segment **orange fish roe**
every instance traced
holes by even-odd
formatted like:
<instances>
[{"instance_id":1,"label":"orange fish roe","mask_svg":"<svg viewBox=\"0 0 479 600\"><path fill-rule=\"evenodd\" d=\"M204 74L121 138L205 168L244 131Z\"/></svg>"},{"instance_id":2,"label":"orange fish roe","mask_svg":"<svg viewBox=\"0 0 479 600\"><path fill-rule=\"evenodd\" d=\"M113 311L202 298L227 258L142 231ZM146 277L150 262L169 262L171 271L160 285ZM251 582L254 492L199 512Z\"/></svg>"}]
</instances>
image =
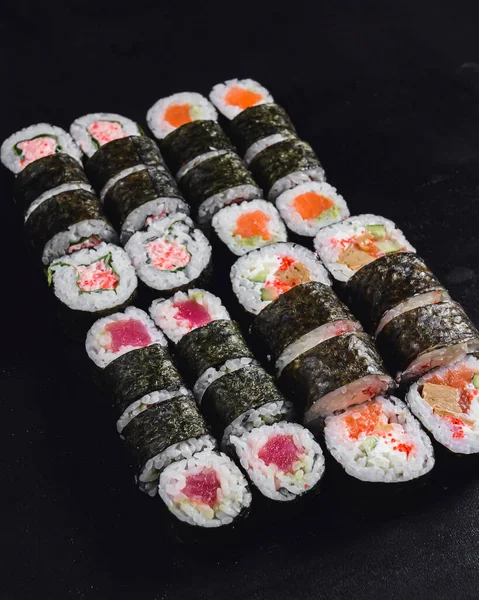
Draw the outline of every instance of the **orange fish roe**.
<instances>
[{"instance_id":1,"label":"orange fish roe","mask_svg":"<svg viewBox=\"0 0 479 600\"><path fill-rule=\"evenodd\" d=\"M270 220L270 216L260 210L256 210L247 213L241 214L236 221L236 228L234 232L235 237L237 235L243 238L248 238L256 236L260 237L265 240L270 240L271 236L268 225Z\"/></svg>"},{"instance_id":2,"label":"orange fish roe","mask_svg":"<svg viewBox=\"0 0 479 600\"><path fill-rule=\"evenodd\" d=\"M475 373L471 368L464 365L459 366L461 367L452 368L440 375L436 374L430 375L423 380L428 383L452 387L460 390L460 398L458 403L462 411L466 413L468 412L472 401L477 394L476 389L467 389L466 385L470 384Z\"/></svg>"},{"instance_id":3,"label":"orange fish roe","mask_svg":"<svg viewBox=\"0 0 479 600\"><path fill-rule=\"evenodd\" d=\"M296 197L294 201L294 206L296 210L303 219L308 220L317 218L325 211L333 207L335 203L327 197L314 192L307 192Z\"/></svg>"},{"instance_id":4,"label":"orange fish roe","mask_svg":"<svg viewBox=\"0 0 479 600\"><path fill-rule=\"evenodd\" d=\"M225 96L225 100L227 104L239 107L239 108L244 109L255 105L263 99L262 95L256 92L238 86L234 86L230 88Z\"/></svg>"},{"instance_id":5,"label":"orange fish roe","mask_svg":"<svg viewBox=\"0 0 479 600\"><path fill-rule=\"evenodd\" d=\"M379 420L382 413L382 405L378 402L374 401L355 411L344 417L342 417L348 428L349 436L352 438L357 439L362 432L368 435L373 432Z\"/></svg>"},{"instance_id":6,"label":"orange fish roe","mask_svg":"<svg viewBox=\"0 0 479 600\"><path fill-rule=\"evenodd\" d=\"M184 104L174 104L167 107L164 114L164 119L174 127L177 128L187 123L192 122L192 118L190 112L190 105L186 103Z\"/></svg>"}]
</instances>

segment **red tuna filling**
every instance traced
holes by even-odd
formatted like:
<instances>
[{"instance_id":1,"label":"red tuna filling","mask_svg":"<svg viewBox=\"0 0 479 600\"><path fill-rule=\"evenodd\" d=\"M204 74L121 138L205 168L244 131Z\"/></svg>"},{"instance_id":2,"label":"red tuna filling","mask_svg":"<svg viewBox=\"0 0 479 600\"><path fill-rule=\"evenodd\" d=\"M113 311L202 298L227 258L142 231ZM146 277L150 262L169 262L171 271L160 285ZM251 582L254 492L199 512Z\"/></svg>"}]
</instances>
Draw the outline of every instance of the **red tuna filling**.
<instances>
[{"instance_id":1,"label":"red tuna filling","mask_svg":"<svg viewBox=\"0 0 479 600\"><path fill-rule=\"evenodd\" d=\"M88 131L98 144L102 146L108 142L126 137L122 126L119 122L109 121L96 121L87 127Z\"/></svg>"},{"instance_id":2,"label":"red tuna filling","mask_svg":"<svg viewBox=\"0 0 479 600\"><path fill-rule=\"evenodd\" d=\"M113 270L108 263L106 257L88 265L80 265L76 266L77 273L78 273L77 284L81 291L88 293L103 290L115 290L119 283L120 279L118 275Z\"/></svg>"},{"instance_id":3,"label":"red tuna filling","mask_svg":"<svg viewBox=\"0 0 479 600\"><path fill-rule=\"evenodd\" d=\"M199 473L193 474L186 477L186 483L184 487L181 491L189 500L207 505L211 508L213 508L217 502L218 489L220 488L220 482L214 469L210 468L205 468Z\"/></svg>"},{"instance_id":4,"label":"red tuna filling","mask_svg":"<svg viewBox=\"0 0 479 600\"><path fill-rule=\"evenodd\" d=\"M86 239L75 244L70 245L66 250L66 254L71 254L79 250L84 249L89 249L101 243L103 241L99 236L93 235Z\"/></svg>"},{"instance_id":5,"label":"red tuna filling","mask_svg":"<svg viewBox=\"0 0 479 600\"><path fill-rule=\"evenodd\" d=\"M21 151L21 158L20 163L22 167L25 167L32 162L55 153L57 142L56 138L49 136L42 136L29 140L25 140L17 144L15 147Z\"/></svg>"},{"instance_id":6,"label":"red tuna filling","mask_svg":"<svg viewBox=\"0 0 479 600\"><path fill-rule=\"evenodd\" d=\"M161 270L174 271L184 268L191 261L191 255L183 246L175 242L170 242L162 237L154 241L147 244L146 249L149 258L155 267Z\"/></svg>"},{"instance_id":7,"label":"red tuna filling","mask_svg":"<svg viewBox=\"0 0 479 600\"><path fill-rule=\"evenodd\" d=\"M175 319L178 321L189 323L192 329L203 326L209 323L212 319L208 311L205 307L194 300L188 300L186 301L178 302L173 305L176 310Z\"/></svg>"},{"instance_id":8,"label":"red tuna filling","mask_svg":"<svg viewBox=\"0 0 479 600\"><path fill-rule=\"evenodd\" d=\"M143 347L147 346L152 342L151 337L144 323L136 319L129 319L125 320L120 320L109 323L105 328L105 332L110 335L110 348L112 352L117 352L125 347Z\"/></svg>"},{"instance_id":9,"label":"red tuna filling","mask_svg":"<svg viewBox=\"0 0 479 600\"><path fill-rule=\"evenodd\" d=\"M286 473L293 473L293 464L298 461L302 453L295 444L291 436L282 434L275 434L262 447L257 455L267 466L273 464L280 470Z\"/></svg>"}]
</instances>

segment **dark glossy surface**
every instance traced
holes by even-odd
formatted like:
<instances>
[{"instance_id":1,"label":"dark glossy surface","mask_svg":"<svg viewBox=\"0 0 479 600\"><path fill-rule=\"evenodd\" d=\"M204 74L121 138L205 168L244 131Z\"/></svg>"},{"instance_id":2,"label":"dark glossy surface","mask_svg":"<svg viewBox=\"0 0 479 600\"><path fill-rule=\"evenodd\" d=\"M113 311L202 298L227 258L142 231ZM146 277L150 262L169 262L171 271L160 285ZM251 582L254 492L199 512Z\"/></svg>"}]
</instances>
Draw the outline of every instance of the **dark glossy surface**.
<instances>
[{"instance_id":1,"label":"dark glossy surface","mask_svg":"<svg viewBox=\"0 0 479 600\"><path fill-rule=\"evenodd\" d=\"M233 19L232 8L203 3L187 9L185 3L133 3L128 10L74 1L60 6L7 2L2 8L0 31L3 116L0 122L0 138L35 121L51 121L66 128L77 115L99 110L116 111L143 122L147 108L160 96L186 89L207 92L214 83L230 77L252 76L265 84L290 115L299 132L318 153L331 182L343 193L353 212L378 212L397 221L418 251L478 325L479 63L478 15L475 3L310 2L292 4L290 14L275 5L242 7ZM387 498L384 491L358 490L330 468L318 497L302 505L268 508L255 498L251 517L239 535L193 545L175 541L159 502L136 491L106 400L94 385L84 351L64 339L39 263L31 261L22 242L21 216L11 202L12 179L4 169L0 175L3 209L3 250L17 257L3 272L3 341L0 457L2 513L0 599L29 600L36 597L159 600L266 599L477 598L479 579L479 480L477 466L465 459L452 460L442 452L426 489L415 489L396 499Z\"/></svg>"}]
</instances>

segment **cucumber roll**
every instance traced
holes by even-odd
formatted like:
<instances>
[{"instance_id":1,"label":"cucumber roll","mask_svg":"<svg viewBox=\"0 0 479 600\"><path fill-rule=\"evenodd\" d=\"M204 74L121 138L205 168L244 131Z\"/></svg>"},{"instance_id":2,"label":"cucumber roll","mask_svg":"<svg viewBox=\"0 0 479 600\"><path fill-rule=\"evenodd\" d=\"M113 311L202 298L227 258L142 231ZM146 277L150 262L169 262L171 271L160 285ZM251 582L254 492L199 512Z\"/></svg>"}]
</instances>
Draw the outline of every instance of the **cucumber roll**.
<instances>
[{"instance_id":1,"label":"cucumber roll","mask_svg":"<svg viewBox=\"0 0 479 600\"><path fill-rule=\"evenodd\" d=\"M3 142L0 152L1 160L5 167L17 174L30 164L45 157L55 154L67 154L80 163L81 163L81 152L70 135L61 128L44 123L40 123L25 128L13 134Z\"/></svg>"},{"instance_id":2,"label":"cucumber roll","mask_svg":"<svg viewBox=\"0 0 479 600\"><path fill-rule=\"evenodd\" d=\"M388 254L396 252L415 252L415 250L392 221L383 217L370 214L366 214L352 217L336 224L320 229L314 240L315 250L336 281L347 282L363 267Z\"/></svg>"},{"instance_id":3,"label":"cucumber roll","mask_svg":"<svg viewBox=\"0 0 479 600\"><path fill-rule=\"evenodd\" d=\"M304 414L305 423L308 423L335 411L344 409L351 405L359 404L379 394L387 391L393 384L393 380L386 372L371 337L361 332L349 332L332 337L320 343L310 350L300 355L283 369L280 382L291 394L299 411Z\"/></svg>"},{"instance_id":4,"label":"cucumber roll","mask_svg":"<svg viewBox=\"0 0 479 600\"><path fill-rule=\"evenodd\" d=\"M201 283L208 283L211 272L211 246L202 232L194 226L193 222L188 217L181 213L173 213L165 217L154 221L146 231L137 232L131 236L125 247L137 272L139 279L151 290L170 295L181 289L187 289Z\"/></svg>"},{"instance_id":5,"label":"cucumber roll","mask_svg":"<svg viewBox=\"0 0 479 600\"><path fill-rule=\"evenodd\" d=\"M212 220L212 225L219 239L225 244L232 254L240 256L250 251L275 242L287 242L287 236L286 229L278 212L272 204L264 200L253 200L224 207L215 214Z\"/></svg>"},{"instance_id":6,"label":"cucumber roll","mask_svg":"<svg viewBox=\"0 0 479 600\"><path fill-rule=\"evenodd\" d=\"M431 442L418 423L402 401L394 397L388 398L379 395L373 400L327 417L325 421L324 436L329 451L350 476L365 482L388 483L399 483L419 478L429 472L434 467L434 456Z\"/></svg>"},{"instance_id":7,"label":"cucumber roll","mask_svg":"<svg viewBox=\"0 0 479 600\"><path fill-rule=\"evenodd\" d=\"M113 113L95 113L85 115L76 119L71 125L70 132L76 142L86 156L91 157L96 153L98 149L112 141L130 136L139 136L143 134L137 123L123 116Z\"/></svg>"},{"instance_id":8,"label":"cucumber roll","mask_svg":"<svg viewBox=\"0 0 479 600\"><path fill-rule=\"evenodd\" d=\"M449 301L430 304L409 310L391 319L381 330L376 339L378 348L390 369L396 375L398 380L405 382L416 379L434 367L445 366L462 359L467 354L479 350L479 333L460 305L454 302Z\"/></svg>"},{"instance_id":9,"label":"cucumber roll","mask_svg":"<svg viewBox=\"0 0 479 600\"><path fill-rule=\"evenodd\" d=\"M326 285L330 285L330 279L322 264L311 251L297 244L291 243L275 243L253 251L239 258L233 265L230 273L233 289L240 303L250 313L257 314L282 294L300 284L312 281L318 281Z\"/></svg>"},{"instance_id":10,"label":"cucumber roll","mask_svg":"<svg viewBox=\"0 0 479 600\"><path fill-rule=\"evenodd\" d=\"M287 139L267 147L257 154L249 166L254 177L267 196L270 201L275 201L280 194L301 184L312 182L320 182L325 179L324 170L313 149L305 142L298 139Z\"/></svg>"},{"instance_id":11,"label":"cucumber roll","mask_svg":"<svg viewBox=\"0 0 479 600\"><path fill-rule=\"evenodd\" d=\"M233 119L245 110L251 107L274 102L273 98L268 90L252 79L232 79L214 86L210 94L211 101L224 116L229 119Z\"/></svg>"}]
</instances>

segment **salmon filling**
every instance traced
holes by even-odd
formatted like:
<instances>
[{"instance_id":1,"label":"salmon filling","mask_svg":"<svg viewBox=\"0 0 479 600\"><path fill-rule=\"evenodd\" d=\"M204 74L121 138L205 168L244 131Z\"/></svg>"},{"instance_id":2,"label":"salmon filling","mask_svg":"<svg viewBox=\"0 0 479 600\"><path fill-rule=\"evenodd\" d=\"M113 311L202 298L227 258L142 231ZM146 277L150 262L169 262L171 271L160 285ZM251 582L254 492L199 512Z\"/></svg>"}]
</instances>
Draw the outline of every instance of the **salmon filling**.
<instances>
[{"instance_id":1,"label":"salmon filling","mask_svg":"<svg viewBox=\"0 0 479 600\"><path fill-rule=\"evenodd\" d=\"M256 238L260 238L264 240L271 240L271 234L268 225L271 219L269 215L259 210L256 210L251 212L242 214L239 216L236 222L236 228L233 234L244 239Z\"/></svg>"},{"instance_id":2,"label":"salmon filling","mask_svg":"<svg viewBox=\"0 0 479 600\"><path fill-rule=\"evenodd\" d=\"M230 105L238 107L244 110L245 109L254 106L258 103L263 100L263 96L258 93L239 86L232 86L228 91L225 96L225 102Z\"/></svg>"},{"instance_id":3,"label":"salmon filling","mask_svg":"<svg viewBox=\"0 0 479 600\"><path fill-rule=\"evenodd\" d=\"M164 114L164 119L171 125L176 128L177 128L187 123L192 122L191 109L190 104L184 103L186 104L174 104L167 107Z\"/></svg>"},{"instance_id":4,"label":"salmon filling","mask_svg":"<svg viewBox=\"0 0 479 600\"><path fill-rule=\"evenodd\" d=\"M111 141L127 137L120 122L110 121L100 121L95 121L88 126L87 129L93 139L100 147Z\"/></svg>"},{"instance_id":5,"label":"salmon filling","mask_svg":"<svg viewBox=\"0 0 479 600\"><path fill-rule=\"evenodd\" d=\"M301 217L302 219L307 220L317 219L326 211L334 207L335 205L331 199L325 196L318 194L315 192L307 192L297 196L294 201L294 207Z\"/></svg>"},{"instance_id":6,"label":"salmon filling","mask_svg":"<svg viewBox=\"0 0 479 600\"><path fill-rule=\"evenodd\" d=\"M24 167L37 160L55 153L57 149L57 141L56 137L47 135L43 136L41 135L29 140L25 140L20 142L15 145L15 150L20 157L20 165Z\"/></svg>"},{"instance_id":7,"label":"salmon filling","mask_svg":"<svg viewBox=\"0 0 479 600\"><path fill-rule=\"evenodd\" d=\"M177 271L186 267L189 263L191 259L191 255L186 248L175 241L171 242L163 238L159 238L146 244L146 249L149 261L157 268L161 270L172 271Z\"/></svg>"},{"instance_id":8,"label":"salmon filling","mask_svg":"<svg viewBox=\"0 0 479 600\"><path fill-rule=\"evenodd\" d=\"M120 278L115 272L111 266L112 255L110 254L88 265L76 265L75 268L77 272L77 284L82 293L100 292L106 290L115 290L119 284Z\"/></svg>"}]
</instances>

